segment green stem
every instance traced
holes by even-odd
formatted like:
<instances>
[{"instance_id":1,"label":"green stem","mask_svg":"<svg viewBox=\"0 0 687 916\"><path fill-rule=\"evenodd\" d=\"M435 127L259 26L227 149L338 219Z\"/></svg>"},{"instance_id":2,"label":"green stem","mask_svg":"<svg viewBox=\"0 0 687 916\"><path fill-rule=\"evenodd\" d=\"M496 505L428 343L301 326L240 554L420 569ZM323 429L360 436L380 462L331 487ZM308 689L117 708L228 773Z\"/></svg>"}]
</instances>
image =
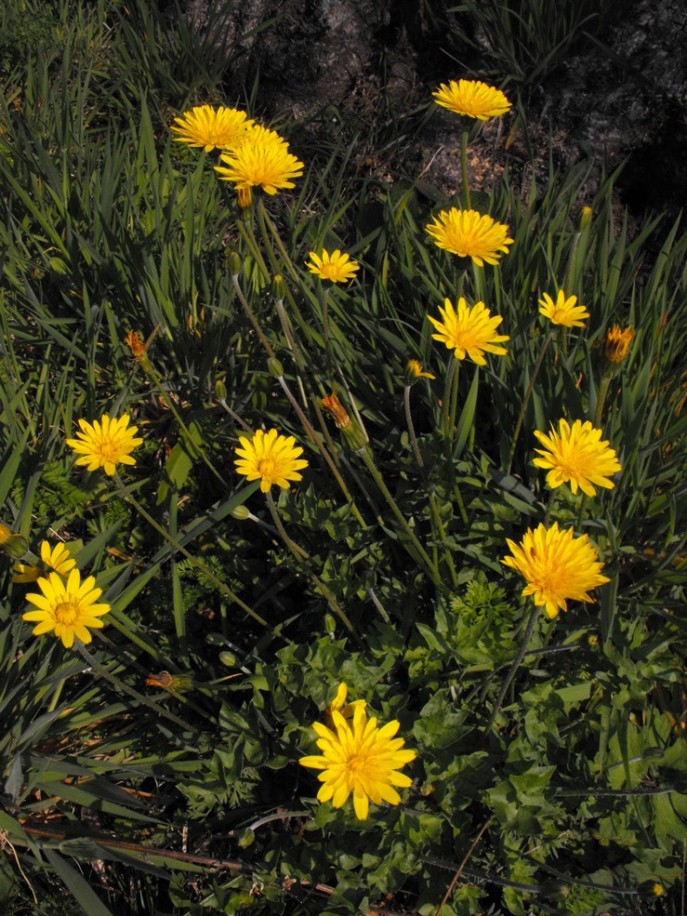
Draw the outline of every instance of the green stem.
<instances>
[{"instance_id":1,"label":"green stem","mask_svg":"<svg viewBox=\"0 0 687 916\"><path fill-rule=\"evenodd\" d=\"M115 676L104 666L98 660L83 644L80 640L76 639L73 645L82 657L95 673L106 680L119 692L123 692L151 710L158 716L164 717L183 730L193 732L197 729L137 691Z\"/></svg>"},{"instance_id":2,"label":"green stem","mask_svg":"<svg viewBox=\"0 0 687 916\"><path fill-rule=\"evenodd\" d=\"M510 472L519 436L521 430L528 405L546 352L554 336L554 330L550 330L546 337L534 368L523 400L514 431L509 454L508 465L508 472Z\"/></svg>"},{"instance_id":3,"label":"green stem","mask_svg":"<svg viewBox=\"0 0 687 916\"><path fill-rule=\"evenodd\" d=\"M443 581L439 572L424 548L420 543L387 487L383 478L376 466L369 447L364 447L359 452L370 473L413 547L415 552L437 587L443 586ZM414 551L409 551L412 556Z\"/></svg>"},{"instance_id":4,"label":"green stem","mask_svg":"<svg viewBox=\"0 0 687 916\"><path fill-rule=\"evenodd\" d=\"M599 429L602 429L602 417L607 396L612 376L608 373L604 373L601 379L597 398L597 402L594 420L594 426Z\"/></svg>"},{"instance_id":5,"label":"green stem","mask_svg":"<svg viewBox=\"0 0 687 916\"><path fill-rule=\"evenodd\" d=\"M531 612L524 638L520 647L517 655L507 675L497 699L491 716L487 726L487 731L490 730L500 710L501 705L506 695L527 652L528 646L539 616L540 610L540 606L535 606Z\"/></svg>"},{"instance_id":6,"label":"green stem","mask_svg":"<svg viewBox=\"0 0 687 916\"><path fill-rule=\"evenodd\" d=\"M308 576L317 590L325 599L350 633L355 633L354 629L348 617L326 585L303 563L310 556L290 538L284 527L269 490L266 494L267 505L275 525L285 544Z\"/></svg>"},{"instance_id":7,"label":"green stem","mask_svg":"<svg viewBox=\"0 0 687 916\"><path fill-rule=\"evenodd\" d=\"M440 430L443 436L447 438L451 438L450 430L451 424L450 410L454 379L458 369L458 360L454 357L449 357L450 360L446 376L441 409L440 426Z\"/></svg>"},{"instance_id":8,"label":"green stem","mask_svg":"<svg viewBox=\"0 0 687 916\"><path fill-rule=\"evenodd\" d=\"M270 272L258 245L256 240L252 223L252 213L244 211L243 218L236 222L240 235L247 245L256 262L260 268L266 281L269 282L270 278Z\"/></svg>"},{"instance_id":9,"label":"green stem","mask_svg":"<svg viewBox=\"0 0 687 916\"><path fill-rule=\"evenodd\" d=\"M465 209L471 209L471 198L469 185L467 157L468 139L469 131L463 130L461 138L461 166L463 189L463 193Z\"/></svg>"},{"instance_id":10,"label":"green stem","mask_svg":"<svg viewBox=\"0 0 687 916\"><path fill-rule=\"evenodd\" d=\"M233 274L231 279L238 299L241 303L243 308L264 348L267 353L269 358L275 358L275 352L271 346L265 335L242 290L238 281L238 275Z\"/></svg>"},{"instance_id":11,"label":"green stem","mask_svg":"<svg viewBox=\"0 0 687 916\"><path fill-rule=\"evenodd\" d=\"M118 473L114 472L114 479L124 500L131 504L142 517L172 546L184 556L226 596L257 622L266 627L272 629L266 621L237 595L223 582L203 562L193 555L167 532L147 511L126 488Z\"/></svg>"}]
</instances>

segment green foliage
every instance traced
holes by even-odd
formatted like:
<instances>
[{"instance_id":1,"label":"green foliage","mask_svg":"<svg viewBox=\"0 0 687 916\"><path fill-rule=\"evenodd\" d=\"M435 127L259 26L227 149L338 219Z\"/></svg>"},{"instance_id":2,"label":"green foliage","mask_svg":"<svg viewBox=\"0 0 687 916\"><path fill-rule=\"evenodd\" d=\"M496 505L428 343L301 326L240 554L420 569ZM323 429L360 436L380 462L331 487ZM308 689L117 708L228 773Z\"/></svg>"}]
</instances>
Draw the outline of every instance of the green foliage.
<instances>
[{"instance_id":1,"label":"green foliage","mask_svg":"<svg viewBox=\"0 0 687 916\"><path fill-rule=\"evenodd\" d=\"M461 204L418 182L360 179L352 166L367 140L347 138L310 151L306 132L297 136L308 173L295 186L242 212L212 169L214 158L170 139L171 117L198 99L214 98L235 53L146 4L13 2L0 13L1 130L0 439L0 744L2 776L0 899L6 912L88 912L356 913L382 905L397 912L435 913L461 868L442 914L654 912L657 888L677 901L687 827L684 709L687 426L684 363L687 321L687 234L655 217L633 232L618 212L613 174L586 200L587 166L541 175L524 200L507 175L473 204L508 225L514 245L497 267L477 268L432 245L423 229L437 210ZM312 722L324 722L340 682L382 723L399 721L399 734L417 754L400 805L372 805L368 820L316 800L319 782L297 759L317 753ZM502 565L508 540L552 521L592 538L610 582L554 620L531 618L521 579ZM593 4L529 4L464 4L489 39L487 66L524 83L540 78L602 10ZM21 616L34 586L12 581L14 562L40 566L41 541L66 543L83 576L93 575L112 609L84 657L49 634L34 638ZM612 487L591 500L564 487L552 494L534 458L535 435L561 420L596 418L623 465ZM503 317L509 352L479 368L434 342L427 316L459 294ZM302 481L265 495L234 472L237 436L272 427L296 438L308 462ZM118 479L77 468L63 440L104 414L130 414L144 441ZM561 288L579 297L591 314L584 328L550 334L536 300ZM327 288L304 269L309 251L344 249L362 265L355 281ZM636 329L626 362L609 373L603 339L613 324ZM351 418L339 429L324 416L320 399L334 391ZM416 359L433 375L408 382L407 360ZM134 329L145 342L145 354L132 354L123 339ZM592 206L591 222L579 220L582 202Z\"/></svg>"}]
</instances>

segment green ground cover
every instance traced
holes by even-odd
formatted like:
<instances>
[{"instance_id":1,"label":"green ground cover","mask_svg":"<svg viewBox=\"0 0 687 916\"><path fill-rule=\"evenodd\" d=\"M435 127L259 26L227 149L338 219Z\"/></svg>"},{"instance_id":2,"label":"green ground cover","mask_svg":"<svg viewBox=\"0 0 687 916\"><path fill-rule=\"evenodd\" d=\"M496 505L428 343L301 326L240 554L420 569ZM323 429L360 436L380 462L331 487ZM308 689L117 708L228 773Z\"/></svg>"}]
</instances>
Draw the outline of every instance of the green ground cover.
<instances>
[{"instance_id":1,"label":"green ground cover","mask_svg":"<svg viewBox=\"0 0 687 916\"><path fill-rule=\"evenodd\" d=\"M365 139L344 130L309 145L307 129L285 119L275 126L303 167L291 184L240 208L233 182L218 180L219 153L177 142L169 127L180 114L202 104L234 106L259 121L259 85L237 100L222 93L231 51L212 56L184 24L137 4L10 0L0 12L0 384L0 613L1 907L10 914L352 913L629 913L680 912L686 830L685 675L687 234L655 214L633 232L614 195L615 175L607 175L593 201L583 197L589 167L547 173L523 200L506 173L489 195L468 188L451 200L409 178L392 184L358 175L351 162ZM371 782L371 804L318 800L317 772L298 762L319 752L313 722L330 723ZM79 423L126 416L137 429L132 463L90 470L74 460ZM483 265L437 245L425 227L468 208L490 217L504 230ZM47 605L62 616L75 607L71 559L105 613L69 646L22 615ZM484 30L511 29L519 40L489 58L489 72L518 60L508 97L537 76L537 36L552 35L545 22L514 33L494 4L481 5ZM398 803L386 763L370 775L371 747L355 737L353 711L334 701L342 682L357 716L377 718L382 750L402 753L382 726L394 720L412 760L396 760ZM575 429L559 485L532 461L563 420ZM292 439L283 456L245 476L235 462L271 430ZM306 265L323 252L345 251L359 266L345 282L329 283ZM438 311L461 299L490 309L487 331L472 311L462 326ZM561 291L577 298L573 327L539 310ZM468 144L480 123L464 117ZM611 450L622 470L602 470ZM579 29L584 6L562 31ZM426 117L438 112L428 89Z\"/></svg>"}]
</instances>

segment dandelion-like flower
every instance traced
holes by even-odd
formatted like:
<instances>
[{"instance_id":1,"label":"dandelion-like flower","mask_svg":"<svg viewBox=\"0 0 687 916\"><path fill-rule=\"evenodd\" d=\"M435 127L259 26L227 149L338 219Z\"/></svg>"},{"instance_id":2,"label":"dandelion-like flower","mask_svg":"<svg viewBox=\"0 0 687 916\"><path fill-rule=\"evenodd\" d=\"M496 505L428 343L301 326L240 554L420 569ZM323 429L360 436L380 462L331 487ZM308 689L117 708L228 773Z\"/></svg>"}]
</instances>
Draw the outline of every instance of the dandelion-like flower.
<instances>
[{"instance_id":1,"label":"dandelion-like flower","mask_svg":"<svg viewBox=\"0 0 687 916\"><path fill-rule=\"evenodd\" d=\"M417 360L412 359L408 361L406 368L406 384L411 385L420 378L426 378L434 381L436 377L431 373L424 371L421 363Z\"/></svg>"},{"instance_id":2,"label":"dandelion-like flower","mask_svg":"<svg viewBox=\"0 0 687 916\"><path fill-rule=\"evenodd\" d=\"M239 144L235 149L222 153L219 158L223 164L214 167L221 180L232 182L238 192L260 187L269 195L275 195L279 189L289 189L295 186L292 179L300 177L303 173L304 165L298 158L289 152L287 146L272 139L260 140L253 142L249 138L248 142Z\"/></svg>"},{"instance_id":3,"label":"dandelion-like flower","mask_svg":"<svg viewBox=\"0 0 687 916\"><path fill-rule=\"evenodd\" d=\"M591 316L585 306L577 305L577 296L566 297L564 290L559 290L555 302L548 293L544 293L539 301L540 307L539 312L554 324L566 327L584 327L584 321Z\"/></svg>"},{"instance_id":4,"label":"dandelion-like flower","mask_svg":"<svg viewBox=\"0 0 687 916\"><path fill-rule=\"evenodd\" d=\"M452 208L445 211L440 211L431 223L425 227L426 231L432 238L437 246L461 257L470 257L477 266L483 266L485 262L492 265L497 265L502 253L508 253L508 246L515 241L508 236L509 226L496 222L491 216L482 214L477 211Z\"/></svg>"},{"instance_id":5,"label":"dandelion-like flower","mask_svg":"<svg viewBox=\"0 0 687 916\"><path fill-rule=\"evenodd\" d=\"M57 573L61 576L66 576L76 565L76 561L61 542L53 547L45 539L40 546L40 555L44 567ZM16 583L25 583L34 582L44 573L40 567L21 563L17 563L14 567L12 581Z\"/></svg>"},{"instance_id":6,"label":"dandelion-like flower","mask_svg":"<svg viewBox=\"0 0 687 916\"><path fill-rule=\"evenodd\" d=\"M526 596L532 595L536 605L543 606L549 619L557 617L560 610L567 611L567 600L582 601L589 603L593 601L587 592L611 580L601 573L602 564L598 559L597 549L585 534L575 539L573 529L559 530L557 522L548 529L541 523L535 530L528 529L519 545L507 538L507 543L512 555L504 557L501 563L519 572L527 582L522 594Z\"/></svg>"},{"instance_id":7,"label":"dandelion-like flower","mask_svg":"<svg viewBox=\"0 0 687 916\"><path fill-rule=\"evenodd\" d=\"M223 149L230 147L238 141L252 123L244 111L222 106L216 108L208 104L195 107L176 118L170 130L177 135L173 138L190 146L203 148L207 153L216 148Z\"/></svg>"},{"instance_id":8,"label":"dandelion-like flower","mask_svg":"<svg viewBox=\"0 0 687 916\"><path fill-rule=\"evenodd\" d=\"M359 264L347 254L337 249L330 253L324 249L319 255L313 251L309 252L310 261L306 262L306 266L311 273L316 275L322 280L326 280L335 283L344 283L354 278L355 274L359 269Z\"/></svg>"},{"instance_id":9,"label":"dandelion-like flower","mask_svg":"<svg viewBox=\"0 0 687 916\"><path fill-rule=\"evenodd\" d=\"M395 720L379 728L375 717L368 718L364 702L356 701L342 710L346 689L344 684L344 698L337 709L334 702L329 711L332 723L331 729L318 722L312 724L318 736L316 743L322 756L307 756L298 760L301 765L323 771L317 777L323 784L316 795L321 804L330 800L335 808L341 808L352 794L355 813L360 820L365 820L369 813L369 803L398 805L402 801L395 787L406 788L412 784L411 778L397 771L418 756L414 750L403 749L404 739L394 737L401 724ZM352 709L352 717L346 717L346 711Z\"/></svg>"},{"instance_id":10,"label":"dandelion-like flower","mask_svg":"<svg viewBox=\"0 0 687 916\"><path fill-rule=\"evenodd\" d=\"M606 333L604 341L604 347L605 355L609 363L617 365L624 361L627 357L631 343L635 336L635 332L633 328L629 327L623 330L617 324L609 329Z\"/></svg>"},{"instance_id":11,"label":"dandelion-like flower","mask_svg":"<svg viewBox=\"0 0 687 916\"><path fill-rule=\"evenodd\" d=\"M47 578L41 577L36 582L42 594L32 593L27 595L27 602L35 607L22 615L24 620L37 624L32 631L34 635L40 635L54 631L56 637L60 638L65 648L72 648L75 638L86 644L90 643L92 639L89 629L101 628L105 625L100 618L110 611L110 605L106 603L97 603L103 589L95 587L95 577L89 576L82 583L80 573L77 569L72 569L66 582L55 572L50 572Z\"/></svg>"},{"instance_id":12,"label":"dandelion-like flower","mask_svg":"<svg viewBox=\"0 0 687 916\"><path fill-rule=\"evenodd\" d=\"M438 90L432 93L434 99L437 104L452 111L457 114L471 117L483 121L496 117L502 116L510 110L511 104L503 92L483 82L479 81L461 79L457 81L452 80L447 84L441 84Z\"/></svg>"},{"instance_id":13,"label":"dandelion-like flower","mask_svg":"<svg viewBox=\"0 0 687 916\"><path fill-rule=\"evenodd\" d=\"M100 421L96 420L90 423L82 419L78 421L81 429L76 438L67 439L66 444L77 454L81 456L76 461L77 466L85 466L90 472L101 468L110 476L114 475L117 464L136 465L130 453L145 440L135 437L138 427L129 425L129 415L125 414L117 419L104 415Z\"/></svg>"},{"instance_id":14,"label":"dandelion-like flower","mask_svg":"<svg viewBox=\"0 0 687 916\"><path fill-rule=\"evenodd\" d=\"M468 357L478 365L486 365L485 352L504 356L508 351L500 345L511 338L506 335L498 335L496 329L502 321L502 317L497 315L493 316L483 302L478 302L470 308L464 298L460 297L456 308L447 297L444 301L444 307L439 306L441 321L430 316L426 316L439 333L433 334L432 338L441 342L454 351L454 356L461 360Z\"/></svg>"},{"instance_id":15,"label":"dandelion-like flower","mask_svg":"<svg viewBox=\"0 0 687 916\"><path fill-rule=\"evenodd\" d=\"M249 481L260 480L260 490L266 494L274 484L284 489L289 489L289 481L300 481L302 477L301 470L309 465L307 460L299 458L303 453L303 449L296 445L295 437L279 435L276 429L271 429L266 433L262 430L257 430L252 440L242 436L238 437L241 447L235 450L238 458L235 462L237 472L246 477Z\"/></svg>"},{"instance_id":16,"label":"dandelion-like flower","mask_svg":"<svg viewBox=\"0 0 687 916\"><path fill-rule=\"evenodd\" d=\"M532 461L535 466L548 470L547 485L553 489L569 482L574 495L579 490L593 498L596 494L595 486L611 489L616 485L608 478L622 469L615 451L606 440L601 440L602 430L595 428L590 421L575 420L571 426L565 419L560 419L557 430L552 426L549 435L535 430L534 435L545 448L536 450L539 456Z\"/></svg>"}]
</instances>

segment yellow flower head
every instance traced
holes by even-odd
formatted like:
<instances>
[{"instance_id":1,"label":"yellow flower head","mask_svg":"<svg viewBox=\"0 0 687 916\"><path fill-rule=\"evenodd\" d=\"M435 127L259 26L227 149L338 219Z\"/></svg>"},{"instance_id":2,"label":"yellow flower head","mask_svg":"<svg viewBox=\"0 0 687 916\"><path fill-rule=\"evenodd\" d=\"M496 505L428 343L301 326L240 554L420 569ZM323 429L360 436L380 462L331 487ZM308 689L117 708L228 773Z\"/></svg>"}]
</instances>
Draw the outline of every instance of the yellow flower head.
<instances>
[{"instance_id":1,"label":"yellow flower head","mask_svg":"<svg viewBox=\"0 0 687 916\"><path fill-rule=\"evenodd\" d=\"M460 297L456 309L447 297L444 301L444 307L439 306L441 321L430 316L426 316L439 333L433 334L432 338L444 343L448 349L452 349L456 358L461 360L467 357L479 365L486 365L485 352L504 356L508 351L499 344L511 339L506 335L496 334L496 329L502 321L502 316L492 316L482 301L469 308L465 299Z\"/></svg>"},{"instance_id":2,"label":"yellow flower head","mask_svg":"<svg viewBox=\"0 0 687 916\"><path fill-rule=\"evenodd\" d=\"M602 564L598 559L597 551L586 534L574 539L573 529L559 530L556 522L548 529L541 523L535 530L528 529L519 545L507 538L507 543L512 555L502 558L503 564L518 571L527 582L522 594L526 596L532 595L536 605L543 606L548 617L552 619L558 616L559 610L567 611L567 600L593 602L588 591L609 581L601 572Z\"/></svg>"},{"instance_id":3,"label":"yellow flower head","mask_svg":"<svg viewBox=\"0 0 687 916\"><path fill-rule=\"evenodd\" d=\"M432 93L437 104L458 114L468 116L482 121L501 116L510 110L511 104L503 92L483 82L462 79L458 81L452 80L447 84L441 84L438 90Z\"/></svg>"},{"instance_id":4,"label":"yellow flower head","mask_svg":"<svg viewBox=\"0 0 687 916\"><path fill-rule=\"evenodd\" d=\"M346 704L348 689L346 684L342 682L339 686L335 698L325 712L325 716L327 720L327 725L332 729L334 725L332 713L335 711L340 712L344 719L348 720L352 719L357 708L365 708L367 704L365 700L356 700Z\"/></svg>"},{"instance_id":5,"label":"yellow flower head","mask_svg":"<svg viewBox=\"0 0 687 916\"><path fill-rule=\"evenodd\" d=\"M508 225L498 223L490 216L481 214L477 211L452 208L446 211L442 211L434 218L434 222L426 226L426 232L431 236L438 247L461 257L470 257L477 266L483 266L485 262L492 265L497 265L502 253L508 253L508 247L514 240L508 237Z\"/></svg>"},{"instance_id":6,"label":"yellow flower head","mask_svg":"<svg viewBox=\"0 0 687 916\"><path fill-rule=\"evenodd\" d=\"M66 444L76 453L81 456L76 461L77 465L86 467L90 472L101 468L110 476L114 475L117 464L136 465L130 453L145 440L134 437L139 427L133 426L129 427L129 415L125 414L118 419L104 415L100 421L95 420L91 423L82 419L78 421L81 429L76 438L66 440Z\"/></svg>"},{"instance_id":7,"label":"yellow flower head","mask_svg":"<svg viewBox=\"0 0 687 916\"><path fill-rule=\"evenodd\" d=\"M72 569L66 582L55 572L50 572L47 578L38 578L37 584L43 594L33 593L27 595L27 600L34 608L23 614L23 619L37 624L32 631L35 636L54 631L56 637L60 638L66 648L72 648L75 638L85 644L91 643L92 638L88 628L101 628L105 625L100 618L111 610L108 603L96 603L102 594L102 589L95 587L95 577L89 576L82 583L80 573L77 569Z\"/></svg>"},{"instance_id":8,"label":"yellow flower head","mask_svg":"<svg viewBox=\"0 0 687 916\"><path fill-rule=\"evenodd\" d=\"M170 129L177 135L174 139L193 147L201 147L208 153L215 148L226 149L238 141L251 123L245 112L232 108L221 106L217 108L209 105L202 105L185 112L183 116L175 118L175 122Z\"/></svg>"},{"instance_id":9,"label":"yellow flower head","mask_svg":"<svg viewBox=\"0 0 687 916\"><path fill-rule=\"evenodd\" d=\"M327 280L333 283L344 283L354 278L355 274L359 269L359 264L350 258L348 254L344 253L337 249L330 253L324 248L319 256L315 251L309 252L310 261L306 262L306 266L311 273L316 275L322 280Z\"/></svg>"},{"instance_id":10,"label":"yellow flower head","mask_svg":"<svg viewBox=\"0 0 687 916\"><path fill-rule=\"evenodd\" d=\"M76 566L76 562L64 545L60 542L53 548L47 540L41 542L40 551L41 559L44 567L57 573L63 577ZM14 574L11 580L16 583L23 583L34 582L44 573L40 567L18 563L14 567Z\"/></svg>"},{"instance_id":11,"label":"yellow flower head","mask_svg":"<svg viewBox=\"0 0 687 916\"><path fill-rule=\"evenodd\" d=\"M431 373L423 371L423 367L419 361L412 359L408 361L406 368L406 384L411 385L420 378L427 378L431 380L437 378Z\"/></svg>"},{"instance_id":12,"label":"yellow flower head","mask_svg":"<svg viewBox=\"0 0 687 916\"><path fill-rule=\"evenodd\" d=\"M252 441L240 435L239 440L242 447L235 450L238 458L235 462L237 472L246 477L249 481L260 480L260 490L266 494L274 484L284 489L289 489L289 481L300 481L303 475L298 472L309 465L307 460L299 458L303 452L293 436L285 436L278 434L276 429L271 429L266 433L262 430L257 430Z\"/></svg>"},{"instance_id":13,"label":"yellow flower head","mask_svg":"<svg viewBox=\"0 0 687 916\"><path fill-rule=\"evenodd\" d=\"M631 343L635 336L634 328L630 327L623 330L617 324L607 331L604 342L605 355L608 361L613 364L618 364L624 361L627 357Z\"/></svg>"},{"instance_id":14,"label":"yellow flower head","mask_svg":"<svg viewBox=\"0 0 687 916\"><path fill-rule=\"evenodd\" d=\"M569 482L574 495L580 488L587 496L594 497L597 493L594 485L609 489L616 485L608 478L622 469L615 451L607 440L601 441L602 430L593 427L591 422L576 420L571 427L565 419L560 419L557 432L552 425L549 435L536 430L534 434L545 449L535 449L540 457L533 459L534 466L548 470L547 479L548 486L553 489Z\"/></svg>"},{"instance_id":15,"label":"yellow flower head","mask_svg":"<svg viewBox=\"0 0 687 916\"><path fill-rule=\"evenodd\" d=\"M249 138L248 142L239 144L235 149L222 153L220 159L223 165L214 166L221 180L232 182L238 191L260 186L268 195L275 195L279 189L292 189L295 185L291 179L299 177L303 174L304 164L288 151L288 147L283 143L270 138L253 142Z\"/></svg>"},{"instance_id":16,"label":"yellow flower head","mask_svg":"<svg viewBox=\"0 0 687 916\"><path fill-rule=\"evenodd\" d=\"M577 296L566 297L564 290L559 290L555 302L548 293L544 293L539 301L540 307L539 312L554 324L569 327L584 327L584 321L591 316L585 306L577 305Z\"/></svg>"},{"instance_id":17,"label":"yellow flower head","mask_svg":"<svg viewBox=\"0 0 687 916\"><path fill-rule=\"evenodd\" d=\"M336 809L342 807L352 793L355 813L360 820L365 820L369 813L369 802L379 805L383 802L393 805L400 804L401 799L395 787L408 788L413 780L397 771L418 756L415 751L403 749L404 739L394 737L400 726L399 721L393 721L378 729L375 717L368 718L364 703L357 701L349 705L353 708L352 718L348 718L332 705L331 710L332 728L317 722L312 725L319 738L316 742L322 756L305 756L298 761L301 765L323 771L317 777L323 783L316 798L322 803L330 801Z\"/></svg>"}]
</instances>

